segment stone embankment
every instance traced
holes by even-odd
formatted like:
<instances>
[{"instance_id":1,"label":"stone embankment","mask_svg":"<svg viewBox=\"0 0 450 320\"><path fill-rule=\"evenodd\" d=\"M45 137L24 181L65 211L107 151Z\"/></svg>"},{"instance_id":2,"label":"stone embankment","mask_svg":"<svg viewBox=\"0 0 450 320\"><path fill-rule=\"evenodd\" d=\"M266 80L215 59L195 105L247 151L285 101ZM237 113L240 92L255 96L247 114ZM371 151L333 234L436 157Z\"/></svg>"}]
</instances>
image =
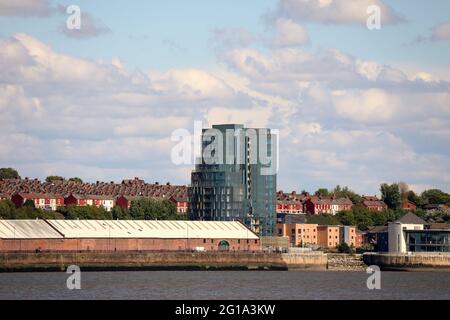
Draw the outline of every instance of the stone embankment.
<instances>
[{"instance_id":1,"label":"stone embankment","mask_svg":"<svg viewBox=\"0 0 450 320\"><path fill-rule=\"evenodd\" d=\"M70 265L76 265L85 270L206 270L326 270L327 258L324 253L285 254L279 253L265 253L261 252L255 253L231 252L83 252L63 253L49 252L33 253L0 253L0 272L15 271L53 271L64 270Z\"/></svg>"},{"instance_id":2,"label":"stone embankment","mask_svg":"<svg viewBox=\"0 0 450 320\"><path fill-rule=\"evenodd\" d=\"M450 271L450 253L433 253L417 253L403 254L381 253L370 253L364 254L363 259L366 265L377 265L381 270L392 271Z\"/></svg>"},{"instance_id":3,"label":"stone embankment","mask_svg":"<svg viewBox=\"0 0 450 320\"><path fill-rule=\"evenodd\" d=\"M328 253L328 271L366 271L367 265L363 262L362 254L356 254L352 255L348 254L334 254Z\"/></svg>"}]
</instances>

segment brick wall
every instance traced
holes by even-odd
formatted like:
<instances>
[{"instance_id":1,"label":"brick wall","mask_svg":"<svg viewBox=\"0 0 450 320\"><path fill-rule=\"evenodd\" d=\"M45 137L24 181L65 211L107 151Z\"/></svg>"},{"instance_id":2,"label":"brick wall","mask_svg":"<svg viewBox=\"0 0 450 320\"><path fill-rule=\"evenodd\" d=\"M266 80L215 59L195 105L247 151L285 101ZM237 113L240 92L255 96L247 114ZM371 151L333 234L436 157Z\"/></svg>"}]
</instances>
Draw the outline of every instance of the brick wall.
<instances>
[{"instance_id":1,"label":"brick wall","mask_svg":"<svg viewBox=\"0 0 450 320\"><path fill-rule=\"evenodd\" d=\"M126 239L118 239L112 238L110 239L30 239L24 240L0 239L0 252L21 252L25 251L32 252L37 250L44 251L174 251L193 250L197 247L202 247L207 251L215 251L219 250L219 243L221 239ZM242 239L222 239L228 241L230 251L261 251L261 245L259 240L252 240Z\"/></svg>"}]
</instances>

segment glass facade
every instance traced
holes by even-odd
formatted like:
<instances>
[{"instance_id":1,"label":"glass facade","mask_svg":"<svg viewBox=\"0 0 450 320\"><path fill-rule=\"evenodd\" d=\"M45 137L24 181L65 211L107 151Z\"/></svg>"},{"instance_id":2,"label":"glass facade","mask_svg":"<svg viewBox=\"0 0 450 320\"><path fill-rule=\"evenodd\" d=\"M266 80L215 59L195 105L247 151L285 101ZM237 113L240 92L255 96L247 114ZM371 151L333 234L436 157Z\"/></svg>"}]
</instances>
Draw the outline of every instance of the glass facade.
<instances>
[{"instance_id":1,"label":"glass facade","mask_svg":"<svg viewBox=\"0 0 450 320\"><path fill-rule=\"evenodd\" d=\"M202 146L202 158L198 160L194 170L191 175L191 185L189 189L189 217L193 220L213 220L217 221L238 220L244 223L257 233L266 236L273 236L276 219L276 150L276 137L267 129L257 129L245 128L241 125L213 125L213 135L210 129L203 129Z\"/></svg>"},{"instance_id":2,"label":"glass facade","mask_svg":"<svg viewBox=\"0 0 450 320\"><path fill-rule=\"evenodd\" d=\"M450 252L450 230L412 230L410 231L406 231L406 242L410 252Z\"/></svg>"}]
</instances>

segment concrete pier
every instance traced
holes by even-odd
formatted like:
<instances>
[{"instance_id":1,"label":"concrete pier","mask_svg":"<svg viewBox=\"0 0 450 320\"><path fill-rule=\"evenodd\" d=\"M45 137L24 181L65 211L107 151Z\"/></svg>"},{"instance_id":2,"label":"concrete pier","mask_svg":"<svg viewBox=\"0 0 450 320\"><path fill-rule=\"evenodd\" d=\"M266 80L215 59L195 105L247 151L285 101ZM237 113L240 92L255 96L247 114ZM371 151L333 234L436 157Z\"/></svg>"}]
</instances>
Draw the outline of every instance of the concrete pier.
<instances>
[{"instance_id":1,"label":"concrete pier","mask_svg":"<svg viewBox=\"0 0 450 320\"><path fill-rule=\"evenodd\" d=\"M0 253L0 272L31 271L57 271L64 270L70 265L77 265L83 270L203 270L326 270L327 262L327 256L321 252L315 253L292 254L270 253L219 252L97 252L67 253L45 252L41 253Z\"/></svg>"},{"instance_id":2,"label":"concrete pier","mask_svg":"<svg viewBox=\"0 0 450 320\"><path fill-rule=\"evenodd\" d=\"M401 254L392 254L368 253L363 255L363 260L366 265L375 265L379 266L381 270L415 271L450 271L450 253L423 253Z\"/></svg>"}]
</instances>

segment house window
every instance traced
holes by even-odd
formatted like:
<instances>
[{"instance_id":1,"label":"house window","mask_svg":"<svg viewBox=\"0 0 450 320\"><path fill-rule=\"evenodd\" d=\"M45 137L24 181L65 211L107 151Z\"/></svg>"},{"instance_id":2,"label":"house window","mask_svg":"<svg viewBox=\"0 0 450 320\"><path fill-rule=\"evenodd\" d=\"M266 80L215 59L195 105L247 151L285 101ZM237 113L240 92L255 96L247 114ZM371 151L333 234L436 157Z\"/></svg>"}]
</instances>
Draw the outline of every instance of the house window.
<instances>
[{"instance_id":1,"label":"house window","mask_svg":"<svg viewBox=\"0 0 450 320\"><path fill-rule=\"evenodd\" d=\"M206 243L206 239L203 239L203 243Z\"/></svg>"}]
</instances>

